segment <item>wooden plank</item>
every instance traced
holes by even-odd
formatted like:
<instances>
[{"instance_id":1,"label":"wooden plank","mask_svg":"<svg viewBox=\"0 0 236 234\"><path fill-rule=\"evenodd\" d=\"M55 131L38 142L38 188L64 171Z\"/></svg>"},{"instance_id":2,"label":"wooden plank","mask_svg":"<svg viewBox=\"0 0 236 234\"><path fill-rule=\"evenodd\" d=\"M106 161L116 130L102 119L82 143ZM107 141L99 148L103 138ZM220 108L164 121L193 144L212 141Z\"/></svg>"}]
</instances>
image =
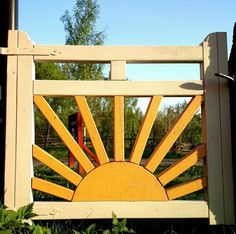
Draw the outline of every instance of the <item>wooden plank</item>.
<instances>
[{"instance_id":1,"label":"wooden plank","mask_svg":"<svg viewBox=\"0 0 236 234\"><path fill-rule=\"evenodd\" d=\"M33 145L33 154L34 158L35 158L62 176L70 182L77 186L82 179L82 177L80 176L75 172L69 168L61 162L51 155L36 145Z\"/></svg>"},{"instance_id":2,"label":"wooden plank","mask_svg":"<svg viewBox=\"0 0 236 234\"><path fill-rule=\"evenodd\" d=\"M162 172L157 176L158 180L162 183L163 186L167 184L168 183L195 164L200 160L206 156L206 153L205 144L203 144L199 146L191 152L179 160Z\"/></svg>"},{"instance_id":3,"label":"wooden plank","mask_svg":"<svg viewBox=\"0 0 236 234\"><path fill-rule=\"evenodd\" d=\"M213 75L220 72L227 74L227 60L226 37L225 33L215 33L209 35L203 43L204 57L203 69L205 73L204 80L206 90L205 97L206 131L207 153L208 179L208 185L209 183L208 192L209 201L210 223L213 224L234 224L234 205L233 192L231 146L229 106L228 86L226 81Z\"/></svg>"},{"instance_id":4,"label":"wooden plank","mask_svg":"<svg viewBox=\"0 0 236 234\"><path fill-rule=\"evenodd\" d=\"M31 179L33 170L32 155L32 144L34 136L33 133L33 97L32 93L33 87L32 82L34 71L33 55L25 56L18 56L17 93L17 102L16 109L17 113L16 138L16 163L15 186L15 207L17 208L28 204L32 202ZM33 44L28 35L22 32L18 32L19 48L33 48Z\"/></svg>"},{"instance_id":5,"label":"wooden plank","mask_svg":"<svg viewBox=\"0 0 236 234\"><path fill-rule=\"evenodd\" d=\"M74 191L59 185L53 183L36 177L33 177L32 180L32 189L33 189L46 193L62 198L66 200L71 201L74 193Z\"/></svg>"},{"instance_id":6,"label":"wooden plank","mask_svg":"<svg viewBox=\"0 0 236 234\"><path fill-rule=\"evenodd\" d=\"M110 66L110 79L113 80L126 80L126 61L111 61Z\"/></svg>"},{"instance_id":7,"label":"wooden plank","mask_svg":"<svg viewBox=\"0 0 236 234\"><path fill-rule=\"evenodd\" d=\"M145 201L147 202L59 202L39 202L35 201L34 204L34 212L39 215L33 219L40 219L38 220L47 219L99 219L104 218L111 219L112 211L116 214L118 218L186 218L208 218L208 206L207 202L203 201L179 201L157 202Z\"/></svg>"},{"instance_id":8,"label":"wooden plank","mask_svg":"<svg viewBox=\"0 0 236 234\"><path fill-rule=\"evenodd\" d=\"M124 97L122 96L115 96L114 99L114 157L115 161L125 161L125 152L124 133Z\"/></svg>"},{"instance_id":9,"label":"wooden plank","mask_svg":"<svg viewBox=\"0 0 236 234\"><path fill-rule=\"evenodd\" d=\"M191 120L201 104L202 100L202 96L194 96L187 106L184 111L178 119L170 130L164 137L147 162L145 166L146 170L147 169L153 173L156 169L167 153L171 147L188 124Z\"/></svg>"},{"instance_id":10,"label":"wooden plank","mask_svg":"<svg viewBox=\"0 0 236 234\"><path fill-rule=\"evenodd\" d=\"M16 92L17 82L17 60L18 60L17 56L9 56L7 59L7 97L6 102L7 100L6 107L6 132L5 163L5 174L4 203L7 207L11 208L15 208L15 181L16 159L16 119L16 98L17 90ZM12 48L17 47L18 31L9 31L8 36L8 46Z\"/></svg>"},{"instance_id":11,"label":"wooden plank","mask_svg":"<svg viewBox=\"0 0 236 234\"><path fill-rule=\"evenodd\" d=\"M78 107L82 115L84 123L85 123L87 129L94 148L96 152L96 155L99 161L100 165L109 162L109 159L104 146L97 128L92 115L91 113L85 97L83 96L76 96L74 97Z\"/></svg>"},{"instance_id":12,"label":"wooden plank","mask_svg":"<svg viewBox=\"0 0 236 234\"><path fill-rule=\"evenodd\" d=\"M221 126L222 162L223 171L222 176L223 176L224 194L225 224L235 224L235 214L234 207L235 203L234 200L233 175L232 152L231 134L230 103L228 83L225 79L219 79L220 110ZM227 58L228 60L227 51L227 42L226 33L217 33L218 59L218 67L220 73L228 74L228 65Z\"/></svg>"},{"instance_id":13,"label":"wooden plank","mask_svg":"<svg viewBox=\"0 0 236 234\"><path fill-rule=\"evenodd\" d=\"M162 96L153 96L151 99L144 118L141 126L140 127L139 131L137 136L131 153L130 160L132 162L138 164L140 163L142 155L146 145L147 141L153 125L154 121L156 118L159 106L161 102L162 98Z\"/></svg>"},{"instance_id":14,"label":"wooden plank","mask_svg":"<svg viewBox=\"0 0 236 234\"><path fill-rule=\"evenodd\" d=\"M114 96L114 157L115 161L125 161L125 157L124 128L124 97L122 96ZM126 80L126 61L111 61L110 66L110 79L113 81L124 80L122 81Z\"/></svg>"},{"instance_id":15,"label":"wooden plank","mask_svg":"<svg viewBox=\"0 0 236 234\"><path fill-rule=\"evenodd\" d=\"M191 80L187 81L66 81L38 80L34 80L34 95L55 96L74 96L78 95L85 96L141 96L145 97L156 96L186 96L203 95L203 80L195 81Z\"/></svg>"},{"instance_id":16,"label":"wooden plank","mask_svg":"<svg viewBox=\"0 0 236 234\"><path fill-rule=\"evenodd\" d=\"M48 121L52 126L63 141L65 144L73 154L74 156L82 166L85 170L87 173L93 169L94 169L94 167L83 151L72 136L68 130L64 125L59 118L52 109L42 96L34 96L34 101L35 103L43 114L47 119Z\"/></svg>"},{"instance_id":17,"label":"wooden plank","mask_svg":"<svg viewBox=\"0 0 236 234\"><path fill-rule=\"evenodd\" d=\"M110 63L110 61L125 61L128 63L179 63L177 62L186 63L197 63L203 61L202 50L202 46L73 46L69 45L63 46L59 46L51 45L47 46L43 45L36 45L34 48L35 52L43 54L47 52L49 54L46 56L41 56L35 55L35 60L38 61L65 62L98 63Z\"/></svg>"},{"instance_id":18,"label":"wooden plank","mask_svg":"<svg viewBox=\"0 0 236 234\"><path fill-rule=\"evenodd\" d=\"M186 182L179 185L174 186L167 189L166 190L167 195L171 201L172 200L178 198L191 193L198 191L207 187L207 182L206 178L202 177L191 181L190 182Z\"/></svg>"}]
</instances>

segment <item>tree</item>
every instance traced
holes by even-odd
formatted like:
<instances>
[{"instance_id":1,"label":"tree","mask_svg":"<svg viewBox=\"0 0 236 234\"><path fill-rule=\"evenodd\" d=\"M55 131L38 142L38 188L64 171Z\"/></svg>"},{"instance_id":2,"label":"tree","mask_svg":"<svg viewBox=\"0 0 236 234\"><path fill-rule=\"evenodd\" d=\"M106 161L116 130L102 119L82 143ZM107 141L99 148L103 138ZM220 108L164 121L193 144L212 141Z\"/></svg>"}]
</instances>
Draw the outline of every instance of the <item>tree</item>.
<instances>
[{"instance_id":1,"label":"tree","mask_svg":"<svg viewBox=\"0 0 236 234\"><path fill-rule=\"evenodd\" d=\"M99 18L99 6L96 0L77 0L72 15L70 14L68 10L65 13L61 18L62 22L64 23L64 27L66 34L66 45L102 45L106 36L104 31L97 31L96 28L97 19ZM103 66L100 64L67 64L64 68L67 75L69 79L78 80L97 80L104 79L103 72L102 74Z\"/></svg>"}]
</instances>

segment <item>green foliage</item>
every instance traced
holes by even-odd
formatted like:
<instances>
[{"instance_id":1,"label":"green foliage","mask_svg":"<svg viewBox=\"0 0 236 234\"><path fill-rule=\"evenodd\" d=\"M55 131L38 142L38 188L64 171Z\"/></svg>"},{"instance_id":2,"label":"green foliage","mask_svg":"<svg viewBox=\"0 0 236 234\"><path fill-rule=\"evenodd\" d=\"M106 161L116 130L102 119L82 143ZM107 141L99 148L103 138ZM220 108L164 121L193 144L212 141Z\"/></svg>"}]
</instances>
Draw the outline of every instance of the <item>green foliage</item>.
<instances>
[{"instance_id":1,"label":"green foliage","mask_svg":"<svg viewBox=\"0 0 236 234\"><path fill-rule=\"evenodd\" d=\"M153 126L151 133L151 137L152 141L151 143L152 147L152 150L154 150L158 142L162 141L161 140L165 135L172 127L175 122L187 106L187 102L185 101L186 102L176 104L175 106L167 106L158 112L158 114ZM190 122L179 137L172 148L172 150L176 153L181 153L184 151L190 150L195 147L201 143L201 138L202 126L201 115L198 111L194 116Z\"/></svg>"},{"instance_id":2,"label":"green foliage","mask_svg":"<svg viewBox=\"0 0 236 234\"><path fill-rule=\"evenodd\" d=\"M103 230L97 230L96 227L96 223L92 224L86 228L87 229L81 231L81 232L74 230L73 231L74 234L96 234L100 233L105 234L114 234L131 233L136 233L134 230L130 229L125 225L127 225L127 221L128 220L124 219L120 221L118 220L116 215L113 212L112 215L112 226L111 230L107 229Z\"/></svg>"},{"instance_id":3,"label":"green foliage","mask_svg":"<svg viewBox=\"0 0 236 234\"><path fill-rule=\"evenodd\" d=\"M44 234L51 233L49 229L48 228L44 228L38 225L35 225L33 221L31 219L37 215L33 213L33 203L19 208L17 211L8 209L7 207L1 204L0 205L0 233L4 234L11 233L20 233L25 234L29 233L36 234Z\"/></svg>"}]
</instances>

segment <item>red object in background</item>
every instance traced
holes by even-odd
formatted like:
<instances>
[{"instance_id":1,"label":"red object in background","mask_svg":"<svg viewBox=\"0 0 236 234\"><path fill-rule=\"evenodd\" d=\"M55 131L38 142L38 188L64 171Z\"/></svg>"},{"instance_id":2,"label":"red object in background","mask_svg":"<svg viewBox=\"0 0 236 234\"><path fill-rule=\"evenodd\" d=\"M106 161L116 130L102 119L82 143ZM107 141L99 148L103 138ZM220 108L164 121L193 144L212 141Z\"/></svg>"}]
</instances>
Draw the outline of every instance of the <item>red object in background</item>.
<instances>
[{"instance_id":1,"label":"red object in background","mask_svg":"<svg viewBox=\"0 0 236 234\"><path fill-rule=\"evenodd\" d=\"M90 156L93 160L94 162L99 163L97 156L84 144L84 138L83 125L83 121L82 116L80 112L78 112L69 116L69 130L72 135L78 143L82 150L83 150L87 153L86 155ZM68 161L68 166L71 168L75 166L75 158L73 154L69 150ZM78 163L78 167L79 173L83 173L85 172L82 166Z\"/></svg>"}]
</instances>

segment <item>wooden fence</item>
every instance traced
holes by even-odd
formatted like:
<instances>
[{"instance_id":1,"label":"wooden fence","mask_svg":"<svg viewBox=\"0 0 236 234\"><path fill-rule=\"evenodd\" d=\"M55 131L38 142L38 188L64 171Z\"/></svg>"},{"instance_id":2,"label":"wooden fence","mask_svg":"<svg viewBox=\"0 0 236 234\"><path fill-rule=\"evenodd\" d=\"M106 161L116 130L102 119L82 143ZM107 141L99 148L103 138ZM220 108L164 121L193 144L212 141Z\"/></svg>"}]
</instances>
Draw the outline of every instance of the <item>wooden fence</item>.
<instances>
[{"instance_id":1,"label":"wooden fence","mask_svg":"<svg viewBox=\"0 0 236 234\"><path fill-rule=\"evenodd\" d=\"M119 46L54 46L34 45L25 32L15 31L9 31L9 39L8 48L1 48L0 54L8 55L6 155L5 172L5 204L13 209L33 202L32 189L52 194L65 200L61 202L43 201L34 201L34 211L39 215L38 219L110 218L113 211L118 217L135 218L209 218L210 224L234 224L234 209L229 105L229 99L227 81L215 77L215 73L227 73L226 33L217 33L211 34L198 46L137 46L133 47ZM34 62L71 63L109 63L111 68L111 81L82 81L34 80ZM87 157L45 99L44 96L72 96L81 112L99 162L99 166L95 167ZM201 76L198 81L126 81L126 75L125 68L127 63L195 63L200 64ZM67 167L34 143L33 111L34 105L38 107L65 144L85 170L83 177ZM174 97L193 97L186 108L150 156L145 165L141 165L140 161L161 101L163 96ZM199 108L202 112L203 126L202 144L162 172L158 174L154 173L167 153ZM114 157L110 162L86 100L86 96L104 97L109 96L114 98ZM139 131L128 161L125 160L124 141L124 99L126 97L151 97L150 103ZM35 177L33 173L32 156L61 175L74 185L76 189L69 189L51 182ZM205 173L202 177L172 186L167 185L188 169L196 164L200 159L204 159L205 167ZM181 196L205 189L207 196L207 201L197 201L181 200Z\"/></svg>"}]
</instances>

